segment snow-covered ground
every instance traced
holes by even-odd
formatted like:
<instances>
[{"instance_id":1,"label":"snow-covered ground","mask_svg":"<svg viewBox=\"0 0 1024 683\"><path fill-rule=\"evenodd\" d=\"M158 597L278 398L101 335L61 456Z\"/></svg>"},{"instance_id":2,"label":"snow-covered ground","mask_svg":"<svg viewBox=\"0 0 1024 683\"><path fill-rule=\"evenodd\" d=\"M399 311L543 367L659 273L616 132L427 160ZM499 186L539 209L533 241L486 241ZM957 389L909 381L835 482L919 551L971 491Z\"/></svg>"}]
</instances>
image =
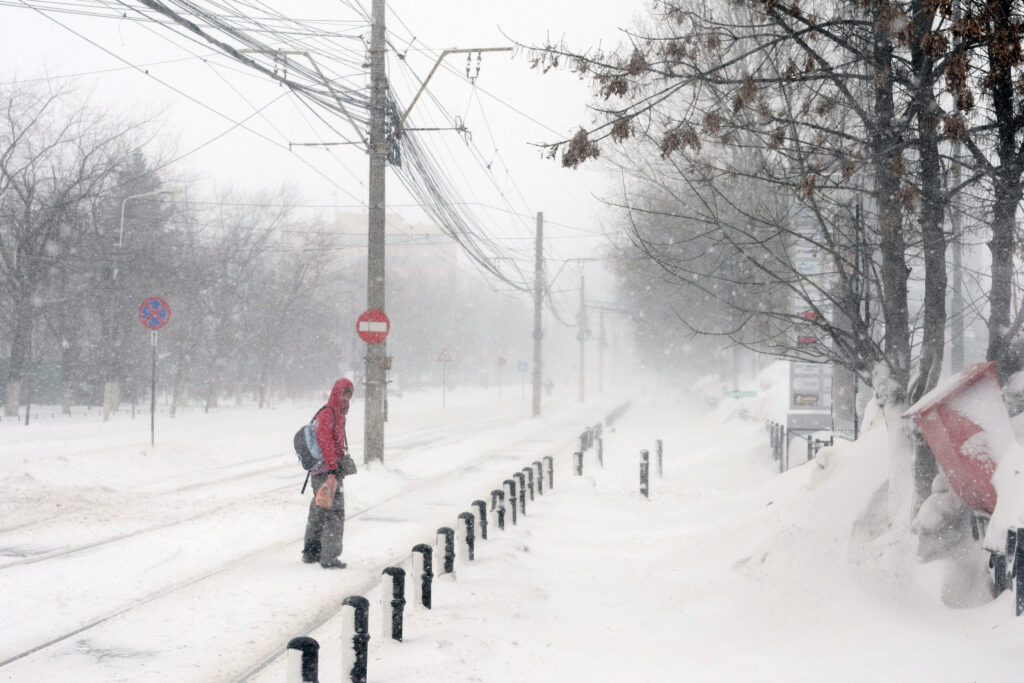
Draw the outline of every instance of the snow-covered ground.
<instances>
[{"instance_id":1,"label":"snow-covered ground","mask_svg":"<svg viewBox=\"0 0 1024 683\"><path fill-rule=\"evenodd\" d=\"M339 607L347 595L365 595L371 602L369 681L862 681L866 680L1017 681L1024 621L1014 618L1010 594L991 600L984 590L986 554L968 547L962 559L918 563L914 539L885 525L886 433L878 423L857 442L823 450L818 459L778 475L762 420L776 406L770 381L753 401L724 400L713 410L699 396L633 400L633 408L604 432L604 467L589 450L581 478L571 468L575 438L584 427L599 422L626 397L549 405L543 418L535 421L518 395L499 402L494 391L461 389L450 393L442 410L438 393L418 393L392 399L385 464L363 468L346 483L345 571L330 571L298 562L309 491L301 497L302 472L289 450L291 435L316 405L280 405L273 409L235 408L157 417L157 447L149 447L149 415L101 423L97 417L40 418L27 428L6 419L0 426L0 681L282 681L287 678L283 647L295 635L313 635L321 644L321 680L341 680ZM527 503L527 514L501 532L491 516L487 541L477 540L476 560L434 580L432 611L407 606L403 643L385 639L377 607L384 567L408 561L412 545L427 542L515 472L549 454L555 458L555 488ZM652 467L650 499L638 494L638 452L664 441L664 474ZM362 415L357 401L349 420L353 451L360 453Z\"/></svg>"}]
</instances>

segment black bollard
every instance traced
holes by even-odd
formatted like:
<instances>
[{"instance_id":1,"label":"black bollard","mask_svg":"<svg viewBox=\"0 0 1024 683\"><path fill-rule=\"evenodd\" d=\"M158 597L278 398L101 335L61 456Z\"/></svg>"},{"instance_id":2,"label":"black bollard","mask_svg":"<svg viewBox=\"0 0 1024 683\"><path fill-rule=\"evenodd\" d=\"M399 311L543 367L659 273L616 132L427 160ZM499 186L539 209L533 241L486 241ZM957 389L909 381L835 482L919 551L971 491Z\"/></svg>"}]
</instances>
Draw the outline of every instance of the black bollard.
<instances>
[{"instance_id":1,"label":"black bollard","mask_svg":"<svg viewBox=\"0 0 1024 683\"><path fill-rule=\"evenodd\" d=\"M578 451L573 454L574 456L575 472L577 476L582 476L583 472L583 451Z\"/></svg>"},{"instance_id":2,"label":"black bollard","mask_svg":"<svg viewBox=\"0 0 1024 683\"><path fill-rule=\"evenodd\" d=\"M505 518L505 495L503 491L499 490L494 490L491 492L492 510L496 512L498 520L498 526L499 530L504 530L505 526L504 522Z\"/></svg>"},{"instance_id":3,"label":"black bollard","mask_svg":"<svg viewBox=\"0 0 1024 683\"><path fill-rule=\"evenodd\" d=\"M641 450L640 475L640 491L642 495L649 498L649 452L646 450Z\"/></svg>"},{"instance_id":4,"label":"black bollard","mask_svg":"<svg viewBox=\"0 0 1024 683\"><path fill-rule=\"evenodd\" d=\"M451 573L454 569L454 560L455 556L454 539L455 534L454 530L448 527L442 527L437 530L438 539L443 535L444 540L437 543L444 542L444 556L443 573Z\"/></svg>"},{"instance_id":5,"label":"black bollard","mask_svg":"<svg viewBox=\"0 0 1024 683\"><path fill-rule=\"evenodd\" d=\"M459 526L463 533L463 547L466 553L466 556L470 562L474 560L474 525L472 513L464 512L457 516L464 523Z\"/></svg>"},{"instance_id":6,"label":"black bollard","mask_svg":"<svg viewBox=\"0 0 1024 683\"><path fill-rule=\"evenodd\" d=\"M287 644L288 680L305 683L310 682L316 683L318 679L318 656L319 644L315 639L303 636L294 638Z\"/></svg>"},{"instance_id":7,"label":"black bollard","mask_svg":"<svg viewBox=\"0 0 1024 683\"><path fill-rule=\"evenodd\" d=\"M537 490L538 494L543 495L544 492L543 487L543 470L542 465L540 461L534 461L533 466L535 468L536 472Z\"/></svg>"},{"instance_id":8,"label":"black bollard","mask_svg":"<svg viewBox=\"0 0 1024 683\"><path fill-rule=\"evenodd\" d=\"M517 472L512 475L517 480L519 489L518 492L518 496L520 507L520 514L525 515L526 513L526 502L525 479L525 475L521 472Z\"/></svg>"},{"instance_id":9,"label":"black bollard","mask_svg":"<svg viewBox=\"0 0 1024 683\"><path fill-rule=\"evenodd\" d=\"M431 585L433 576L432 567L432 549L430 545L420 543L413 547L412 569L414 574L420 572L421 583L413 582L413 604L420 604L427 609L431 609L432 605Z\"/></svg>"},{"instance_id":10,"label":"black bollard","mask_svg":"<svg viewBox=\"0 0 1024 683\"><path fill-rule=\"evenodd\" d=\"M603 456L603 440L599 435L596 439L597 453L598 462L601 467L604 467Z\"/></svg>"},{"instance_id":11,"label":"black bollard","mask_svg":"<svg viewBox=\"0 0 1024 683\"><path fill-rule=\"evenodd\" d=\"M532 467L526 467L521 470L527 475L527 486L529 493L529 498L531 502L535 499L534 496L534 471Z\"/></svg>"},{"instance_id":12,"label":"black bollard","mask_svg":"<svg viewBox=\"0 0 1024 683\"><path fill-rule=\"evenodd\" d=\"M388 621L390 621L390 636L393 640L402 641L403 629L403 613L406 602L405 597L405 569L393 566L386 569L381 573L392 577L391 599L389 604L386 590L382 588L382 597L381 597L383 637L388 638ZM390 620L386 618L390 613Z\"/></svg>"},{"instance_id":13,"label":"black bollard","mask_svg":"<svg viewBox=\"0 0 1024 683\"><path fill-rule=\"evenodd\" d=\"M547 463L548 467L548 477L549 475L548 488L553 489L553 456L545 456L544 459Z\"/></svg>"},{"instance_id":14,"label":"black bollard","mask_svg":"<svg viewBox=\"0 0 1024 683\"><path fill-rule=\"evenodd\" d=\"M516 485L512 479L506 479L503 483L506 490L505 500L508 504L507 507L511 512L511 521L512 525L517 525Z\"/></svg>"},{"instance_id":15,"label":"black bollard","mask_svg":"<svg viewBox=\"0 0 1024 683\"><path fill-rule=\"evenodd\" d=\"M661 439L657 439L656 442L656 451L657 473L660 478L663 474L663 443Z\"/></svg>"},{"instance_id":16,"label":"black bollard","mask_svg":"<svg viewBox=\"0 0 1024 683\"><path fill-rule=\"evenodd\" d=\"M359 596L348 596L343 602L343 613L346 607L351 608L353 612L352 617L343 619L342 630L342 673L352 683L367 683L367 656L368 642L370 638L368 631L368 620L369 604L365 597Z\"/></svg>"},{"instance_id":17,"label":"black bollard","mask_svg":"<svg viewBox=\"0 0 1024 683\"><path fill-rule=\"evenodd\" d=\"M789 436L787 436L785 429L781 424L779 428L780 439L779 444L779 471L782 473L788 470L789 450Z\"/></svg>"},{"instance_id":18,"label":"black bollard","mask_svg":"<svg viewBox=\"0 0 1024 683\"><path fill-rule=\"evenodd\" d=\"M479 520L480 536L481 540L487 540L487 524L486 503L482 500L475 500L470 504L478 508L477 519Z\"/></svg>"}]
</instances>

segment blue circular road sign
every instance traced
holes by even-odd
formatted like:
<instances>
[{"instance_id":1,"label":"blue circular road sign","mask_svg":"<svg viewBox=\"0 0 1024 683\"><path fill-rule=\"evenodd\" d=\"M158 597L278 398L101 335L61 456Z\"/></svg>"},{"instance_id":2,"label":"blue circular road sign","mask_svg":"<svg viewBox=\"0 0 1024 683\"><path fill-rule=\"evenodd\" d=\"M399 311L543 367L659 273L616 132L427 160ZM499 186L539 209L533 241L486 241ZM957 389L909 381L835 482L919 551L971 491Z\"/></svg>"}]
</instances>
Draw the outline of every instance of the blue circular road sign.
<instances>
[{"instance_id":1,"label":"blue circular road sign","mask_svg":"<svg viewBox=\"0 0 1024 683\"><path fill-rule=\"evenodd\" d=\"M151 330L157 330L161 328L169 321L170 315L170 308L168 303L160 297L149 297L142 302L139 309L139 318L144 326Z\"/></svg>"}]
</instances>

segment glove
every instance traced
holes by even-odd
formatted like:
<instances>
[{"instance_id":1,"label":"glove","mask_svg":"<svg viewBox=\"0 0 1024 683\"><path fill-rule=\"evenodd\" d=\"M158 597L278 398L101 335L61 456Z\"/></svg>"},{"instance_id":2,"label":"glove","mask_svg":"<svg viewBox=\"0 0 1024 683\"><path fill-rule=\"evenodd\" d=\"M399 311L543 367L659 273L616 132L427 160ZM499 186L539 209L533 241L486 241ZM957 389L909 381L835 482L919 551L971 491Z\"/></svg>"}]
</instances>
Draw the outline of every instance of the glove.
<instances>
[{"instance_id":1,"label":"glove","mask_svg":"<svg viewBox=\"0 0 1024 683\"><path fill-rule=\"evenodd\" d=\"M317 492L315 499L315 505L323 509L331 509L333 506L334 498L338 487L338 483L335 474L329 474L327 479Z\"/></svg>"},{"instance_id":2,"label":"glove","mask_svg":"<svg viewBox=\"0 0 1024 683\"><path fill-rule=\"evenodd\" d=\"M327 470L327 474L331 476L335 476L339 473L337 469L333 469L331 470Z\"/></svg>"}]
</instances>

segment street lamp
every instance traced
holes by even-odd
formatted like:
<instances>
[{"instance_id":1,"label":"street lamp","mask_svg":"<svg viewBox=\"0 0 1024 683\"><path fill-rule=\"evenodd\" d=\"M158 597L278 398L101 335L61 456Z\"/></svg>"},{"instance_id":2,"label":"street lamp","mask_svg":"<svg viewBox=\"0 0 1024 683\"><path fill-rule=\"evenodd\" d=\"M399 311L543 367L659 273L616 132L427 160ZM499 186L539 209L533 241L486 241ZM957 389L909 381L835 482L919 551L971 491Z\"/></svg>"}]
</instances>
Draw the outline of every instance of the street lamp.
<instances>
[{"instance_id":1,"label":"street lamp","mask_svg":"<svg viewBox=\"0 0 1024 683\"><path fill-rule=\"evenodd\" d=\"M107 364L107 380L104 387L104 400L103 421L108 420L109 416L116 408L120 401L119 393L119 381L116 376L114 359L115 355L117 331L116 319L114 290L118 275L118 255L123 245L126 206L129 200L152 196L171 196L183 194L183 189L176 186L161 185L155 189L147 192L124 197L121 202L118 238L113 255L109 290L110 294L111 320L109 335L110 347L108 351L110 355Z\"/></svg>"},{"instance_id":2,"label":"street lamp","mask_svg":"<svg viewBox=\"0 0 1024 683\"><path fill-rule=\"evenodd\" d=\"M130 200L145 197L158 195L165 196L176 196L184 193L183 188L176 186L161 186L151 191L126 197L121 201L120 218L120 223L118 239L116 246L120 249L123 245L123 240L126 204Z\"/></svg>"}]
</instances>

